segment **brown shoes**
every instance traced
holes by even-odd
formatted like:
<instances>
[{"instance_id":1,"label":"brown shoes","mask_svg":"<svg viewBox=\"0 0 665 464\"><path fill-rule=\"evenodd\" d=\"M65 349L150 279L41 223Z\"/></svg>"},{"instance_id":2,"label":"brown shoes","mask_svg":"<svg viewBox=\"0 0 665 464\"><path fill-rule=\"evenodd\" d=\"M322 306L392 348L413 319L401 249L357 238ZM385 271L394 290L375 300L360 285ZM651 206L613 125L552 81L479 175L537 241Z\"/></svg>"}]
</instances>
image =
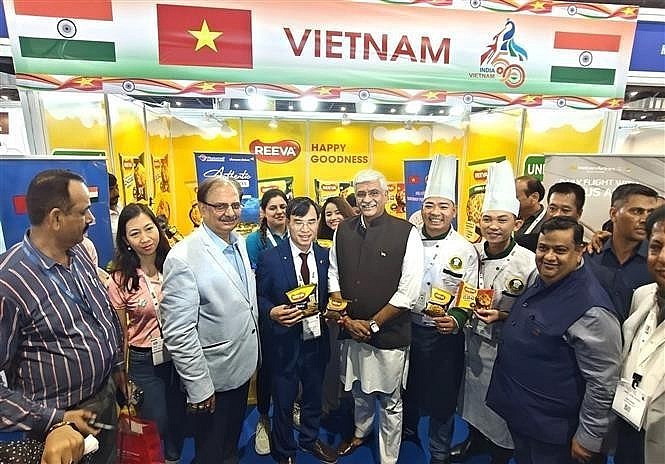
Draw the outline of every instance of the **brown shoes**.
<instances>
[{"instance_id":1,"label":"brown shoes","mask_svg":"<svg viewBox=\"0 0 665 464\"><path fill-rule=\"evenodd\" d=\"M354 436L354 437L350 439L346 439L341 442L337 450L338 456L346 456L352 454L358 448L366 443L368 439L367 437L359 438Z\"/></svg>"}]
</instances>

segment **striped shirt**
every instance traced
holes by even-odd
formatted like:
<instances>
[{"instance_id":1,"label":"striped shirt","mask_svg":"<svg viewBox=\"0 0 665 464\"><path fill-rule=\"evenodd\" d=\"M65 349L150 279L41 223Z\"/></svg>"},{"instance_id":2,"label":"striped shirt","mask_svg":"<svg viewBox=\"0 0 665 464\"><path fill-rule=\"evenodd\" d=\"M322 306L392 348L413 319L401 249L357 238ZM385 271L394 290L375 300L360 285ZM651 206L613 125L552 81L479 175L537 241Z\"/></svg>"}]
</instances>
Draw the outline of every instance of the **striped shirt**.
<instances>
[{"instance_id":1,"label":"striped shirt","mask_svg":"<svg viewBox=\"0 0 665 464\"><path fill-rule=\"evenodd\" d=\"M30 242L28 232L22 241L0 256L0 368L6 371L10 388L0 387L0 429L45 432L52 424L62 421L65 409L73 407L96 393L105 383L115 364L122 359L122 334L116 314L109 302L106 290L97 276L95 268L84 248L79 244L68 250L71 265L67 268L39 252Z\"/></svg>"}]
</instances>

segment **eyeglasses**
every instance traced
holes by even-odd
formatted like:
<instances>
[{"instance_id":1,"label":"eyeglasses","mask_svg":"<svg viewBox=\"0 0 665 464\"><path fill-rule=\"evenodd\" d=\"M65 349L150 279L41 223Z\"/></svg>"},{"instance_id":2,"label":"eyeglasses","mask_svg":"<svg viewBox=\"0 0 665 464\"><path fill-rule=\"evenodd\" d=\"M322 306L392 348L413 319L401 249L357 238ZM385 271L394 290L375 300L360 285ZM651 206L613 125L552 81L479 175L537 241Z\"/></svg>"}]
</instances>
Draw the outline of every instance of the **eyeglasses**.
<instances>
[{"instance_id":1,"label":"eyeglasses","mask_svg":"<svg viewBox=\"0 0 665 464\"><path fill-rule=\"evenodd\" d=\"M367 192L363 191L359 191L355 194L357 198L362 199L368 196L373 199L376 199L380 197L382 193L379 189L374 189Z\"/></svg>"},{"instance_id":2,"label":"eyeglasses","mask_svg":"<svg viewBox=\"0 0 665 464\"><path fill-rule=\"evenodd\" d=\"M230 207L235 211L239 211L241 208L241 203L237 202L229 204L230 203L219 203L213 204L203 201L200 202L212 208L215 212L220 214L226 212Z\"/></svg>"}]
</instances>

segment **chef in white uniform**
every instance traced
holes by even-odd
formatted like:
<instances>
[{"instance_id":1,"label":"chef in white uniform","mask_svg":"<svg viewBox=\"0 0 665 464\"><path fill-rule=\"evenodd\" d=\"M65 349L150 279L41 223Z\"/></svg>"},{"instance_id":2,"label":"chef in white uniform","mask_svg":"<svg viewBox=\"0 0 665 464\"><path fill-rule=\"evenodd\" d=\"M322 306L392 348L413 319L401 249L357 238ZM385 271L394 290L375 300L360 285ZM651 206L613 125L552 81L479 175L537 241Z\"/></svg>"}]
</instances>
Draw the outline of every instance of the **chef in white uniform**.
<instances>
[{"instance_id":1,"label":"chef in white uniform","mask_svg":"<svg viewBox=\"0 0 665 464\"><path fill-rule=\"evenodd\" d=\"M457 161L455 157L436 155L431 163L421 213L423 225L420 232L425 252L424 262L425 272L419 297L411 313L412 333L408 382L404 398L403 441L417 441L417 428L420 415L429 416L429 447L432 464L448 463L454 415L464 367L464 331L465 319L461 311L455 312L457 318L450 315L432 318L423 313L433 288L442 289L455 296L460 281L476 286L478 277L478 256L473 246L452 227L451 223L456 215L456 183Z\"/></svg>"},{"instance_id":2,"label":"chef in white uniform","mask_svg":"<svg viewBox=\"0 0 665 464\"><path fill-rule=\"evenodd\" d=\"M514 175L511 164L507 161L490 165L481 219L479 225L483 241L475 245L480 257L479 288L494 289L494 294L491 309L476 311L466 332L467 348L465 362L465 374L459 410L470 427L469 438L453 450L453 460L458 461L489 447L493 464L507 463L512 455L513 443L506 422L486 406L485 400L496 356L502 326L516 297L522 293L536 274L534 253L516 244L512 234L522 225L518 217L519 203L516 197Z\"/></svg>"}]
</instances>

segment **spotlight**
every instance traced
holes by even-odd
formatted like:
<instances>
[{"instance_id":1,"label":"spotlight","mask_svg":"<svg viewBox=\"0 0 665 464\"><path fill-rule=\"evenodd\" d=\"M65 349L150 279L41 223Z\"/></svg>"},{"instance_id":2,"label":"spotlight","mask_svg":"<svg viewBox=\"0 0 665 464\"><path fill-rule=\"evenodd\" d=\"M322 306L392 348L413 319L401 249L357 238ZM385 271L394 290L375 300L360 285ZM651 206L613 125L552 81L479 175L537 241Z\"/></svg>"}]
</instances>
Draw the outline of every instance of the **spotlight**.
<instances>
[{"instance_id":1,"label":"spotlight","mask_svg":"<svg viewBox=\"0 0 665 464\"><path fill-rule=\"evenodd\" d=\"M248 99L248 104L250 109L257 111L262 111L267 107L268 101L266 97L260 94L256 93L257 94L250 95Z\"/></svg>"},{"instance_id":2,"label":"spotlight","mask_svg":"<svg viewBox=\"0 0 665 464\"><path fill-rule=\"evenodd\" d=\"M315 97L311 96L305 96L300 99L300 106L302 111L311 112L313 112L317 110L318 105L318 101Z\"/></svg>"},{"instance_id":3,"label":"spotlight","mask_svg":"<svg viewBox=\"0 0 665 464\"><path fill-rule=\"evenodd\" d=\"M465 105L456 105L449 108L449 115L452 116L457 117L461 116L465 113L467 109Z\"/></svg>"},{"instance_id":4,"label":"spotlight","mask_svg":"<svg viewBox=\"0 0 665 464\"><path fill-rule=\"evenodd\" d=\"M411 101L406 104L405 108L405 112L412 114L416 114L421 110L423 105L422 102L418 101Z\"/></svg>"},{"instance_id":5,"label":"spotlight","mask_svg":"<svg viewBox=\"0 0 665 464\"><path fill-rule=\"evenodd\" d=\"M361 113L372 113L376 112L377 108L377 105L370 101L366 100L361 102L359 108Z\"/></svg>"}]
</instances>

